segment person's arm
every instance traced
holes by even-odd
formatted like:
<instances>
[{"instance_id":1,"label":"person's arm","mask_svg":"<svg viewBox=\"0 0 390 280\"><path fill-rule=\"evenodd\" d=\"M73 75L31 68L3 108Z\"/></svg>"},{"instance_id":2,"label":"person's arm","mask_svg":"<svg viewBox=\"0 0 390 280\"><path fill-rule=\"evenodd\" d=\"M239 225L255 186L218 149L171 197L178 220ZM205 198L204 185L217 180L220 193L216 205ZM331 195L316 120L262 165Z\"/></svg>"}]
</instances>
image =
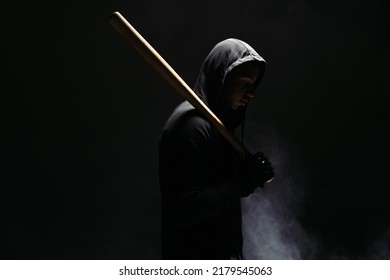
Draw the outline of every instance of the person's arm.
<instances>
[{"instance_id":1,"label":"person's arm","mask_svg":"<svg viewBox=\"0 0 390 280\"><path fill-rule=\"evenodd\" d=\"M218 149L215 135L208 122L200 118L191 118L181 129L174 142L173 164L168 168L169 175L175 188L174 193L171 197L171 204L176 223L180 226L186 226L197 223L215 216L221 213L234 204L238 202L241 197L247 196L255 190L259 184L252 182L250 174L245 174L250 168L237 174L226 174L226 177L213 183L210 183L210 178L214 178L215 167L212 166L213 160L217 155L216 150Z\"/></svg>"}]
</instances>

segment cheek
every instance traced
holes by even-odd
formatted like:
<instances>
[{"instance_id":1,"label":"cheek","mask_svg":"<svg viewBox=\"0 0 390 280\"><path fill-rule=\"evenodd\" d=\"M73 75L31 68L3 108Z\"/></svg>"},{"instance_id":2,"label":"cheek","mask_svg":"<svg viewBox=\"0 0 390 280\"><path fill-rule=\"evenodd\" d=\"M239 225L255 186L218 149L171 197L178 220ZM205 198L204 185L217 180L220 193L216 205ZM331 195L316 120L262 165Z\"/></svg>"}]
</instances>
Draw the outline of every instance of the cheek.
<instances>
[{"instance_id":1,"label":"cheek","mask_svg":"<svg viewBox=\"0 0 390 280\"><path fill-rule=\"evenodd\" d=\"M237 97L239 97L236 91L231 91L229 95L228 100L230 104L235 103L239 98Z\"/></svg>"},{"instance_id":2,"label":"cheek","mask_svg":"<svg viewBox=\"0 0 390 280\"><path fill-rule=\"evenodd\" d=\"M244 94L244 92L237 88L238 89L234 89L236 90L232 91L231 97L231 100L237 101L243 98Z\"/></svg>"},{"instance_id":3,"label":"cheek","mask_svg":"<svg viewBox=\"0 0 390 280\"><path fill-rule=\"evenodd\" d=\"M229 86L226 87L225 93L226 99L225 99L227 104L226 105L230 107L233 106L237 106L239 102L243 97L244 96L244 92L242 90L238 85L239 85L238 81L237 83L230 83Z\"/></svg>"},{"instance_id":4,"label":"cheek","mask_svg":"<svg viewBox=\"0 0 390 280\"><path fill-rule=\"evenodd\" d=\"M233 91L235 92L231 92L230 97L229 95L228 105L231 109L235 110L239 108L241 106L241 102L240 100L242 99L242 95L240 91Z\"/></svg>"}]
</instances>

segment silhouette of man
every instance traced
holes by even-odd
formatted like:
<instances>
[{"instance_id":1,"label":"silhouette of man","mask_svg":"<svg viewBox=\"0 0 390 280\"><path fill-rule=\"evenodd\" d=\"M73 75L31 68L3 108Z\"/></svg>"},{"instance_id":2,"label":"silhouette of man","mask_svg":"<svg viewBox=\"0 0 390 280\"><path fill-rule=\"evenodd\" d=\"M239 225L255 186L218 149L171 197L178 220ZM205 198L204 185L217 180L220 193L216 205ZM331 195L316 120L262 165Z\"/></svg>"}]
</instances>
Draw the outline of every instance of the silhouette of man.
<instances>
[{"instance_id":1,"label":"silhouette of man","mask_svg":"<svg viewBox=\"0 0 390 280\"><path fill-rule=\"evenodd\" d=\"M243 243L240 199L249 195L275 175L273 169L267 158L260 151L248 159L242 159L236 150L221 136L212 123L194 108L189 102L185 101L178 105L167 121L162 131L159 147L159 170L162 201L162 259L242 259L242 247ZM248 103L255 95L255 90L263 76L265 68L265 60L249 45L241 40L230 38L216 44L204 61L194 88L195 92L200 98L218 117L232 133L243 122Z\"/></svg>"}]
</instances>

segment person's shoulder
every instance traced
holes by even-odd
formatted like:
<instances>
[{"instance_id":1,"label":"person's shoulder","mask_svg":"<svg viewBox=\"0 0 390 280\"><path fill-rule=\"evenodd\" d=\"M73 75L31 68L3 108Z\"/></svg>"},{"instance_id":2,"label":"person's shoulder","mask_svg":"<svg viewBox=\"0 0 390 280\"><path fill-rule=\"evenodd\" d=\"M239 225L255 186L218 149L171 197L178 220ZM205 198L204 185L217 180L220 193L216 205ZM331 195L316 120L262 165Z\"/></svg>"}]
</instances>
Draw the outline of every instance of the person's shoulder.
<instances>
[{"instance_id":1,"label":"person's shoulder","mask_svg":"<svg viewBox=\"0 0 390 280\"><path fill-rule=\"evenodd\" d=\"M206 143L215 138L215 132L213 128L212 123L208 120L197 110L193 106L187 102L183 102L183 103L176 107L176 108L166 123L163 130L162 137L165 142L177 143L174 145L185 145L189 143Z\"/></svg>"},{"instance_id":2,"label":"person's shoulder","mask_svg":"<svg viewBox=\"0 0 390 280\"><path fill-rule=\"evenodd\" d=\"M198 130L211 130L211 125L210 121L205 118L200 112L193 107L190 103L186 101L178 105L173 112L168 120L166 124L166 129L172 129L185 131Z\"/></svg>"},{"instance_id":3,"label":"person's shoulder","mask_svg":"<svg viewBox=\"0 0 390 280\"><path fill-rule=\"evenodd\" d=\"M196 109L192 105L184 103L179 105L174 111L166 123L162 131L159 143L159 148L162 156L203 160L207 160L211 154L212 154L216 151L217 135L212 123L208 120Z\"/></svg>"}]
</instances>

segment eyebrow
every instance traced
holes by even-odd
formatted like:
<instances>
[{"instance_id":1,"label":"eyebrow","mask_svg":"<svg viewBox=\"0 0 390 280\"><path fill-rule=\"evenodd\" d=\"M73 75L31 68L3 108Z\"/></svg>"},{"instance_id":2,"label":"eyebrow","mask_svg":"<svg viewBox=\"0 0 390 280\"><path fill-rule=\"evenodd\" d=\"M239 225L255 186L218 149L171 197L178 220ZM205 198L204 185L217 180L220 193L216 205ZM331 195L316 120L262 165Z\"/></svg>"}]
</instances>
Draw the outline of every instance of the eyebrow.
<instances>
[{"instance_id":1,"label":"eyebrow","mask_svg":"<svg viewBox=\"0 0 390 280\"><path fill-rule=\"evenodd\" d=\"M254 77L245 76L241 76L241 81L245 82L249 82L253 83L257 80L255 79L253 80L252 78Z\"/></svg>"}]
</instances>

